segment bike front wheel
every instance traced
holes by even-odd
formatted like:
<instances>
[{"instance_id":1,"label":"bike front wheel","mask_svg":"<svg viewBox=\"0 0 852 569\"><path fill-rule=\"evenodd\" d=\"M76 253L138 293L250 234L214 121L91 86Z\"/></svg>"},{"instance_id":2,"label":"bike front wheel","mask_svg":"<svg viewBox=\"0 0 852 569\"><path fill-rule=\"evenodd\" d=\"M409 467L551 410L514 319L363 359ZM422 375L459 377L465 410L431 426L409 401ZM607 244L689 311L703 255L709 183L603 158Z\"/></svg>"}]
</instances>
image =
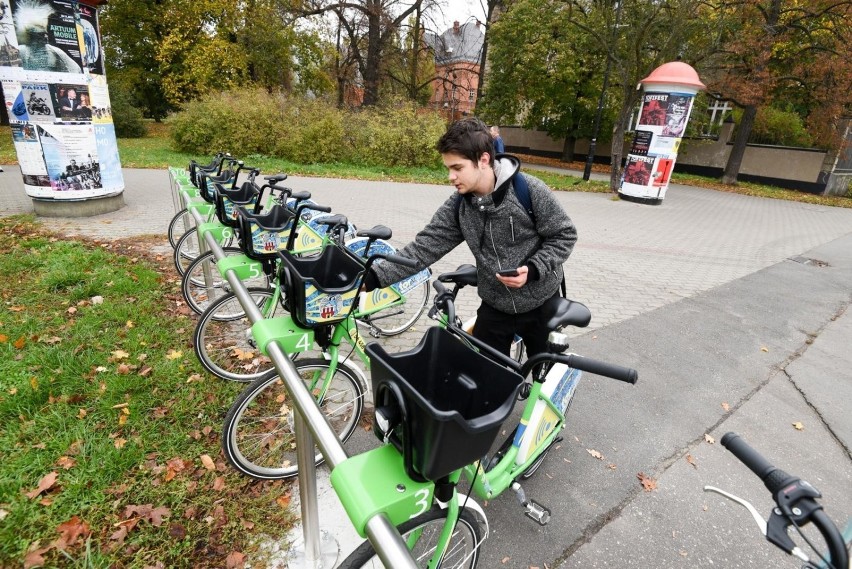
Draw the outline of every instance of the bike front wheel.
<instances>
[{"instance_id":1,"label":"bike front wheel","mask_svg":"<svg viewBox=\"0 0 852 569\"><path fill-rule=\"evenodd\" d=\"M258 350L254 342L251 332L252 323L247 316L238 298L232 293L215 300L201 316L193 334L193 347L200 362L205 369L214 375L230 381L250 382L258 379L273 368L272 361ZM273 291L268 289L250 288L248 293L265 319L285 314L285 310L276 299Z\"/></svg>"},{"instance_id":2,"label":"bike front wheel","mask_svg":"<svg viewBox=\"0 0 852 569\"><path fill-rule=\"evenodd\" d=\"M429 511L414 519L404 523L397 528L405 542L409 545L411 554L418 567L426 567L437 547L437 543L447 519L447 510L435 507ZM468 509L461 511L440 567L446 569L475 568L478 562L479 546L483 540L481 527L475 515ZM371 543L368 541L363 543L342 562L339 569L380 568L385 567L376 553Z\"/></svg>"},{"instance_id":3,"label":"bike front wheel","mask_svg":"<svg viewBox=\"0 0 852 569\"><path fill-rule=\"evenodd\" d=\"M168 228L168 239L170 244L173 249L176 248L179 239L188 231L195 228L195 220L191 212L186 208L184 208L175 215L170 222Z\"/></svg>"},{"instance_id":4,"label":"bike front wheel","mask_svg":"<svg viewBox=\"0 0 852 569\"><path fill-rule=\"evenodd\" d=\"M283 380L273 370L245 388L226 414L222 440L223 450L229 462L241 472L253 478L265 480L281 479L297 476L298 470L295 444L293 405ZM320 408L341 442L345 442L353 433L363 411L364 391L356 373L342 363L338 365L334 374L330 375L329 362L321 358L294 362L297 372L310 392L316 395L324 393L318 400ZM315 457L317 465L323 461L322 456L317 450Z\"/></svg>"},{"instance_id":5,"label":"bike front wheel","mask_svg":"<svg viewBox=\"0 0 852 569\"><path fill-rule=\"evenodd\" d=\"M406 294L402 303L394 305L365 317L363 321L374 329L382 336L392 336L400 334L413 326L423 313L429 300L430 288L430 283L427 281L415 287Z\"/></svg>"}]
</instances>

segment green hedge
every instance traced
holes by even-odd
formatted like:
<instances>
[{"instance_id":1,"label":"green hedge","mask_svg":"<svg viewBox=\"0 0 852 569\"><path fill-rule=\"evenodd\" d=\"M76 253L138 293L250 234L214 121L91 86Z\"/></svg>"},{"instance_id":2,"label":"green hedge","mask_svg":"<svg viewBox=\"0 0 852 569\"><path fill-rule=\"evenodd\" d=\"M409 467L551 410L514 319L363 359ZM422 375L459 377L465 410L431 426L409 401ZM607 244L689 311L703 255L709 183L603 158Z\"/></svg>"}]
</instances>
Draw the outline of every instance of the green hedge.
<instances>
[{"instance_id":1,"label":"green hedge","mask_svg":"<svg viewBox=\"0 0 852 569\"><path fill-rule=\"evenodd\" d=\"M187 104L183 111L170 117L172 137L178 150L193 154L212 154L219 151L228 151L237 156L256 154L281 158L302 164L325 163L347 163L377 166L440 166L440 157L434 147L445 128L444 119L436 113L418 108L409 103L396 103L384 107L355 110L341 110L323 100L298 98L259 90L241 90L212 94Z\"/></svg>"}]
</instances>

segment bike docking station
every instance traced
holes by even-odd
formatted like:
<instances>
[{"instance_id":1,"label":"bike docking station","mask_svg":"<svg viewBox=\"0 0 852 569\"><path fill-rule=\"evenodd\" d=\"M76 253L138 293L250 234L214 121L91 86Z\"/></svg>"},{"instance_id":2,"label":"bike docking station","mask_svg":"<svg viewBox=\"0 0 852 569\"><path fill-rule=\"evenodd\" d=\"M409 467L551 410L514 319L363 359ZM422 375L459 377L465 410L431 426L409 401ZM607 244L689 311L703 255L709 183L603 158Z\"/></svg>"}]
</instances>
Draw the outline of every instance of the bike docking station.
<instances>
[{"instance_id":1,"label":"bike docking station","mask_svg":"<svg viewBox=\"0 0 852 569\"><path fill-rule=\"evenodd\" d=\"M665 196L681 142L685 132L695 95L705 88L694 68L684 62L676 61L662 64L648 76L640 81L644 91L640 116L637 123L631 148L627 155L618 196L625 200L659 206Z\"/></svg>"},{"instance_id":2,"label":"bike docking station","mask_svg":"<svg viewBox=\"0 0 852 569\"><path fill-rule=\"evenodd\" d=\"M289 551L288 566L292 568L329 569L337 563L340 552L336 539L328 533L320 531L319 523L315 458L313 448L317 445L331 471L350 458L320 409L316 400L307 389L285 350L286 330L279 332L279 337L272 331L271 320L265 320L238 274L238 268L221 262L227 258L217 239L218 223L208 222L209 210L197 201L198 190L193 187L184 170L171 168L169 172L176 209L180 205L189 209L198 231L199 255L211 251L217 262L217 267L227 281L253 326L257 326L263 338L264 351L273 363L290 396L294 411L294 423L302 529L302 538ZM379 512L365 521L363 531L367 535L385 566L402 569L416 569L416 565L405 543L397 530L383 513Z\"/></svg>"}]
</instances>

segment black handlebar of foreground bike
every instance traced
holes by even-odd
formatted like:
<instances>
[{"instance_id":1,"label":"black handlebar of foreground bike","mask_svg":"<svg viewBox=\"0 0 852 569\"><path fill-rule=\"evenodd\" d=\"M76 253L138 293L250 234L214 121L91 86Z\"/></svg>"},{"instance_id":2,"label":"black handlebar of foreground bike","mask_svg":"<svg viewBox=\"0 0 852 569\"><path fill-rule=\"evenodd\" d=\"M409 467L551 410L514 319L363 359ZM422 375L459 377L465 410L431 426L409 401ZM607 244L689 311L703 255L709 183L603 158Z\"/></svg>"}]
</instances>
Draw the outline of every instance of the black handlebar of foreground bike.
<instances>
[{"instance_id":1,"label":"black handlebar of foreground bike","mask_svg":"<svg viewBox=\"0 0 852 569\"><path fill-rule=\"evenodd\" d=\"M847 569L849 565L849 556L841 533L814 498L822 497L820 493L808 483L776 467L735 433L729 431L721 439L720 443L762 480L785 517L798 525L812 521L827 543L832 567L836 569Z\"/></svg>"},{"instance_id":2,"label":"black handlebar of foreground bike","mask_svg":"<svg viewBox=\"0 0 852 569\"><path fill-rule=\"evenodd\" d=\"M435 302L447 314L447 328L471 342L483 351L491 358L516 370L521 375L525 377L539 364L546 362L556 362L563 363L575 369L608 377L633 384L638 380L638 373L635 369L629 368L574 354L558 354L547 352L534 355L521 365L510 358L478 340L469 334L455 326L455 313L453 292L448 290L439 280L434 280L433 286L437 293Z\"/></svg>"}]
</instances>

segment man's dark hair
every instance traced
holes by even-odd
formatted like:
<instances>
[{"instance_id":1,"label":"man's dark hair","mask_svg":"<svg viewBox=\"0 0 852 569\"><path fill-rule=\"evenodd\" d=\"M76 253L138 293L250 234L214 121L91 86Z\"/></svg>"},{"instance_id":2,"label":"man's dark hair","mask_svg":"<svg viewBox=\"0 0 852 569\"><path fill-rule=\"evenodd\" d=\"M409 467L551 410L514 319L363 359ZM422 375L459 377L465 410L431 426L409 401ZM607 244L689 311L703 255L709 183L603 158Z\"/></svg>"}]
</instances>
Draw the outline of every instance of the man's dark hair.
<instances>
[{"instance_id":1,"label":"man's dark hair","mask_svg":"<svg viewBox=\"0 0 852 569\"><path fill-rule=\"evenodd\" d=\"M453 153L460 155L476 163L484 152L488 152L490 157L490 163L493 167L495 153L493 141L488 125L476 118L468 117L457 121L450 125L445 133L439 140L436 147L440 154Z\"/></svg>"}]
</instances>

